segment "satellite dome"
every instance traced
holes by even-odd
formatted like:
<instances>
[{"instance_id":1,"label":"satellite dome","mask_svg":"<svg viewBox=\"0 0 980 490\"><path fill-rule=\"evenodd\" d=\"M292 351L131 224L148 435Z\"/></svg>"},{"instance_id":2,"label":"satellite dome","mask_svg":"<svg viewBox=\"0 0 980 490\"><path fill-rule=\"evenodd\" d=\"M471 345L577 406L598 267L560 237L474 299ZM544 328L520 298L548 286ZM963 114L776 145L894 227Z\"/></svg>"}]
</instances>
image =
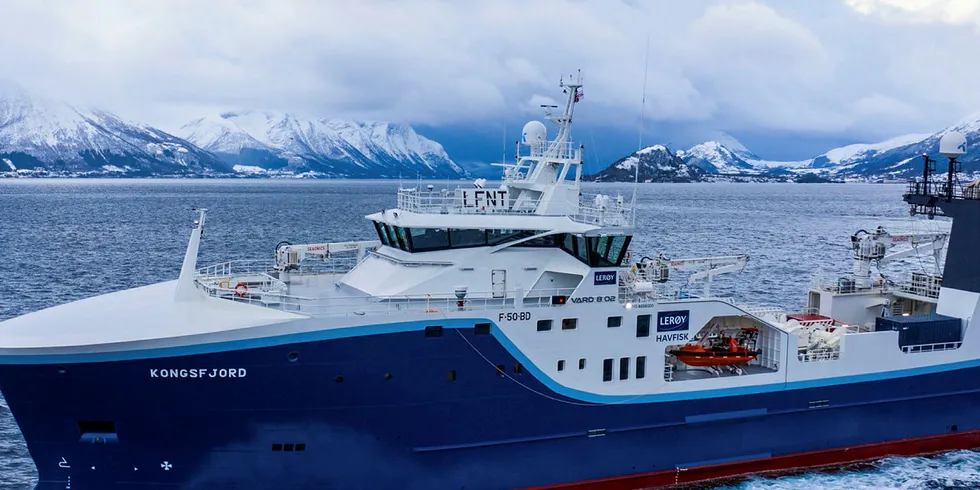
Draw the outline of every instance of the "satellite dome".
<instances>
[{"instance_id":1,"label":"satellite dome","mask_svg":"<svg viewBox=\"0 0 980 490\"><path fill-rule=\"evenodd\" d=\"M940 154L949 158L956 158L966 153L967 144L965 136L958 132L952 131L945 134L941 139L939 143L940 148L939 150Z\"/></svg>"},{"instance_id":2,"label":"satellite dome","mask_svg":"<svg viewBox=\"0 0 980 490\"><path fill-rule=\"evenodd\" d=\"M542 122L535 120L525 124L522 130L522 143L529 146L535 147L543 145L547 142L547 129Z\"/></svg>"}]
</instances>

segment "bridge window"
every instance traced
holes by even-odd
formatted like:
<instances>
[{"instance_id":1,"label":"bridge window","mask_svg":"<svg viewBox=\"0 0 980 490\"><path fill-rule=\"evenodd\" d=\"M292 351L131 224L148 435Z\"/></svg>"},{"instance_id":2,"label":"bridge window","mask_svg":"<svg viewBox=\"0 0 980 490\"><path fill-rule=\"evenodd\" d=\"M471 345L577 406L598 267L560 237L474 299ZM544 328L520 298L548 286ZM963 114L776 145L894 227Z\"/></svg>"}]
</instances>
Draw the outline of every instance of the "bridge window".
<instances>
[{"instance_id":1,"label":"bridge window","mask_svg":"<svg viewBox=\"0 0 980 490\"><path fill-rule=\"evenodd\" d=\"M420 252L447 249L449 248L449 235L448 230L444 229L410 228L411 238L412 252Z\"/></svg>"},{"instance_id":2,"label":"bridge window","mask_svg":"<svg viewBox=\"0 0 980 490\"><path fill-rule=\"evenodd\" d=\"M486 231L481 229L451 229L449 239L451 248L462 248L480 246L485 246L487 243Z\"/></svg>"},{"instance_id":3,"label":"bridge window","mask_svg":"<svg viewBox=\"0 0 980 490\"><path fill-rule=\"evenodd\" d=\"M606 256L611 263L621 265L626 250L626 246L631 237L625 236L612 236Z\"/></svg>"},{"instance_id":4,"label":"bridge window","mask_svg":"<svg viewBox=\"0 0 980 490\"><path fill-rule=\"evenodd\" d=\"M619 235L616 236L587 237L589 246L589 264L594 267L613 266L617 266L621 265L628 244L631 238L630 236Z\"/></svg>"},{"instance_id":5,"label":"bridge window","mask_svg":"<svg viewBox=\"0 0 980 490\"><path fill-rule=\"evenodd\" d=\"M409 238L406 232L405 228L400 227L392 227L395 229L395 233L398 243L399 248L406 251L411 251L411 248Z\"/></svg>"},{"instance_id":6,"label":"bridge window","mask_svg":"<svg viewBox=\"0 0 980 490\"><path fill-rule=\"evenodd\" d=\"M516 246L525 247L557 247L559 243L558 239L559 235L546 235L527 240L523 242L516 244ZM534 231L529 233L537 234L541 232Z\"/></svg>"},{"instance_id":7,"label":"bridge window","mask_svg":"<svg viewBox=\"0 0 980 490\"><path fill-rule=\"evenodd\" d=\"M528 230L513 230L495 229L487 231L487 244L493 246L513 241L533 235L536 233Z\"/></svg>"},{"instance_id":8,"label":"bridge window","mask_svg":"<svg viewBox=\"0 0 980 490\"><path fill-rule=\"evenodd\" d=\"M386 227L384 223L374 222L374 225L379 236L381 243L386 246L390 246L391 244L387 232Z\"/></svg>"},{"instance_id":9,"label":"bridge window","mask_svg":"<svg viewBox=\"0 0 980 490\"><path fill-rule=\"evenodd\" d=\"M588 244L586 238L583 236L575 236L575 251L573 255L577 257L581 261L589 265L589 257Z\"/></svg>"}]
</instances>

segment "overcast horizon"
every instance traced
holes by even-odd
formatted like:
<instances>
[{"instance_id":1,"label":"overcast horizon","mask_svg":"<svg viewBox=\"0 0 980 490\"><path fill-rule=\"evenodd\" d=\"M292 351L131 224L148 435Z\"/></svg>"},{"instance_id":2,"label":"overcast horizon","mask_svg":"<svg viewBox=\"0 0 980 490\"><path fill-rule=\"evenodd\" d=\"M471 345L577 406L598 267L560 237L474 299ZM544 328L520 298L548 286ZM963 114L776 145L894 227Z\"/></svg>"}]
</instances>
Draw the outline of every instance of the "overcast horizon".
<instances>
[{"instance_id":1,"label":"overcast horizon","mask_svg":"<svg viewBox=\"0 0 980 490\"><path fill-rule=\"evenodd\" d=\"M582 69L585 97L576 115L591 135L623 140L612 147L636 145L648 35L649 40L644 139L681 148L722 132L731 133L766 158L806 158L838 144L878 141L902 134L934 132L980 109L980 92L972 88L980 66L968 62L970 48L980 44L980 0L837 0L822 2L734 1L638 1L566 0L477 2L412 1L322 2L310 0L287 2L171 2L113 1L30 3L2 0L0 4L7 25L0 32L0 75L42 96L103 108L174 133L191 119L232 110L266 110L327 118L405 122L419 126L424 134L451 135L458 129L483 129L487 137L451 152L458 160L469 146L481 155L500 145L504 120L515 137L522 119L540 118L538 105L556 98L558 77ZM439 140L451 150L455 143Z\"/></svg>"}]
</instances>

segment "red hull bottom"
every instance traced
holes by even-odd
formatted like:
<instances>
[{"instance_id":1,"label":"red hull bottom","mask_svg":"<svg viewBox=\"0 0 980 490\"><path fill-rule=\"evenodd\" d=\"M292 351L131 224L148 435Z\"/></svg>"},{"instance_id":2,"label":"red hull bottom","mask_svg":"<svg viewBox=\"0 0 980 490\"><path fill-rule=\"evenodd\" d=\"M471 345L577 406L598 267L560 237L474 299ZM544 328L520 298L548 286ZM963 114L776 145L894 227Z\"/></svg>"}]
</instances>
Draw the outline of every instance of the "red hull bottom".
<instances>
[{"instance_id":1,"label":"red hull bottom","mask_svg":"<svg viewBox=\"0 0 980 490\"><path fill-rule=\"evenodd\" d=\"M691 468L683 468L604 479L535 487L525 490L601 490L635 490L666 487L753 474L777 474L798 469L823 467L871 460L887 456L911 456L953 450L980 448L980 430L977 430L848 447L816 451Z\"/></svg>"}]
</instances>

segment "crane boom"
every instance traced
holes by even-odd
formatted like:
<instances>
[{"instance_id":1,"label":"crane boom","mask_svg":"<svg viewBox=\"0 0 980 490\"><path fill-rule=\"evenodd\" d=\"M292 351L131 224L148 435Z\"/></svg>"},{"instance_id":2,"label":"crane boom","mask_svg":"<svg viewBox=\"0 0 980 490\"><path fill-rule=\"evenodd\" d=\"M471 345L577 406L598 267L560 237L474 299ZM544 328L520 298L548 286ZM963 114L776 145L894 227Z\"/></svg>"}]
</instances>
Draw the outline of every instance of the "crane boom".
<instances>
[{"instance_id":1,"label":"crane boom","mask_svg":"<svg viewBox=\"0 0 980 490\"><path fill-rule=\"evenodd\" d=\"M741 272L746 266L750 256L742 254L742 255L692 258L672 260L661 255L655 259L645 259L637 265L640 277L651 282L667 282L670 269L681 271L698 270L688 277L687 284L694 284L700 281L704 280L704 296L709 297L711 283L714 277L721 274Z\"/></svg>"},{"instance_id":2,"label":"crane boom","mask_svg":"<svg viewBox=\"0 0 980 490\"><path fill-rule=\"evenodd\" d=\"M287 271L298 267L299 263L308 258L319 258L324 259L329 258L334 254L349 252L356 252L358 262L368 251L376 249L381 246L381 242L377 240L370 241L358 241L310 244L292 244L284 243L277 247L275 253L275 269L282 271Z\"/></svg>"},{"instance_id":3,"label":"crane boom","mask_svg":"<svg viewBox=\"0 0 980 490\"><path fill-rule=\"evenodd\" d=\"M853 272L855 279L855 285L860 288L871 287L871 264L874 260L879 268L889 262L917 254L924 251L932 251L933 255L936 274L940 273L940 256L950 233L939 232L892 234L879 225L874 232L860 230L851 236L851 240L854 262ZM889 253L890 249L907 244L909 248Z\"/></svg>"}]
</instances>

